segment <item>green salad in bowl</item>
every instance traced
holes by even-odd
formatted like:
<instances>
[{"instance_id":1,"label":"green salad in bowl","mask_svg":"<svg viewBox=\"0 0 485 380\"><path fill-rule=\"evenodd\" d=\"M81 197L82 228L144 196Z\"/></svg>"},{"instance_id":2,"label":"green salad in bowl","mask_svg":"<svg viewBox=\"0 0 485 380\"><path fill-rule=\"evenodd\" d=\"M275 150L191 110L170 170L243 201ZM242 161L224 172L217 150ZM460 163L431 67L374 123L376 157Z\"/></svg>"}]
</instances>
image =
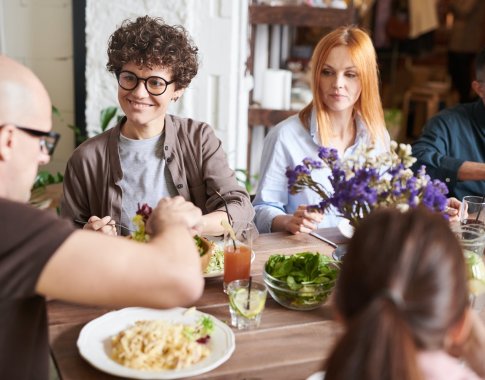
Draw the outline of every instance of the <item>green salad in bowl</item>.
<instances>
[{"instance_id":1,"label":"green salad in bowl","mask_svg":"<svg viewBox=\"0 0 485 380\"><path fill-rule=\"evenodd\" d=\"M303 252L288 256L277 254L270 256L264 267L263 278L270 294L279 304L290 309L299 310L309 310L317 308L324 303L334 287L339 273L339 262L319 253L309 252Z\"/></svg>"}]
</instances>

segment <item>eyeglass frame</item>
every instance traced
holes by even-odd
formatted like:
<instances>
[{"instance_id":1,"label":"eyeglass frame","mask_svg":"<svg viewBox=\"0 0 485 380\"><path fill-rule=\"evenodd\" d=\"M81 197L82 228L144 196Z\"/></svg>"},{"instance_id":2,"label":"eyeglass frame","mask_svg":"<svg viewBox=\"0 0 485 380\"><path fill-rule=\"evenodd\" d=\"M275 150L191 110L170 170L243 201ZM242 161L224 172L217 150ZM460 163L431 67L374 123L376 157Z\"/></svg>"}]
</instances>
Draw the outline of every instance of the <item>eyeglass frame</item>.
<instances>
[{"instance_id":1,"label":"eyeglass frame","mask_svg":"<svg viewBox=\"0 0 485 380\"><path fill-rule=\"evenodd\" d=\"M60 134L56 132L52 131L46 132L33 129L26 127L20 126L15 124L11 124L18 129L30 135L35 137L39 137L39 140L41 151L46 151L49 156L52 156L55 150L57 144L60 138ZM50 138L54 139L53 143L48 142L46 138ZM0 125L0 128L10 124L10 123L6 124Z\"/></svg>"},{"instance_id":2,"label":"eyeglass frame","mask_svg":"<svg viewBox=\"0 0 485 380\"><path fill-rule=\"evenodd\" d=\"M138 87L140 80L143 80L145 89L150 95L154 96L158 96L163 95L166 91L169 85L175 82L175 79L168 81L162 77L158 76L150 76L145 78L141 77L139 77L134 73L128 70L123 70L116 73L117 81L119 86L123 89L127 91L132 91L136 89ZM162 80L165 84L165 89L161 92L162 93L156 94L152 92L148 89L147 82L150 78L156 78ZM120 77L122 73L128 73L132 75L137 79L136 83L134 87L130 89L130 88L123 87L120 83Z\"/></svg>"}]
</instances>

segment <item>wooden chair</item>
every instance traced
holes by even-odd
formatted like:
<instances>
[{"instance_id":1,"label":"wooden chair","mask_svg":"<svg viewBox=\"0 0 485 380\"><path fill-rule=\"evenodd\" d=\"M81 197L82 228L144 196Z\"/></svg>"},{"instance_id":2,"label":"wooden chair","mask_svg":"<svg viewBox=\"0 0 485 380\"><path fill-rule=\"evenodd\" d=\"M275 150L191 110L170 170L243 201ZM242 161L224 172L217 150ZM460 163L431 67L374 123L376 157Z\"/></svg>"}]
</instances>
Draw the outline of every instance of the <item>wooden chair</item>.
<instances>
[{"instance_id":1,"label":"wooden chair","mask_svg":"<svg viewBox=\"0 0 485 380\"><path fill-rule=\"evenodd\" d=\"M402 142L407 142L418 138L421 134L422 129L427 120L438 112L442 103L446 107L451 106L457 102L457 92L451 91L449 83L443 82L435 82L429 81L419 85L415 85L405 92L403 99L401 126L401 132L398 140ZM408 125L410 110L412 104L416 105L416 111L418 111L418 107L421 106L420 112L414 112L414 119L412 127Z\"/></svg>"}]
</instances>

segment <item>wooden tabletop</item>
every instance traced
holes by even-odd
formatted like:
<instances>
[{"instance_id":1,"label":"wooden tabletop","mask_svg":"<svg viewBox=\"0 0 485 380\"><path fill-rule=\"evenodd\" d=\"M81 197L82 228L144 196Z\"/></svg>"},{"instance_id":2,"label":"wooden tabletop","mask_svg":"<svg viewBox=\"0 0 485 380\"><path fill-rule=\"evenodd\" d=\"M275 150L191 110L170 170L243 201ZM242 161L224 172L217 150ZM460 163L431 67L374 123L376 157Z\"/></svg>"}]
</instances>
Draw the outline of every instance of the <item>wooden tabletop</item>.
<instances>
[{"instance_id":1,"label":"wooden tabletop","mask_svg":"<svg viewBox=\"0 0 485 380\"><path fill-rule=\"evenodd\" d=\"M330 308L327 304L313 311L293 311L280 306L268 296L260 327L254 330L244 331L233 329L236 337L236 349L232 356L221 366L205 374L193 377L195 379L304 379L315 372L321 370L335 339L340 331L340 327L332 321ZM84 324L112 310L107 308L89 307L70 304L58 301L49 301L48 306L50 342L53 358L62 380L94 379L119 379L117 377L106 374L94 368L79 355L76 344L80 331ZM256 281L261 281L263 266L269 256L275 253L289 254L305 251L316 251L329 255L334 250L326 243L306 234L294 235L283 233L261 234L253 247L256 256L251 268L251 272ZM222 292L222 277L207 279L203 296L195 305L199 310L210 314L223 321L230 321L227 296ZM342 238L337 229L326 229L318 231L324 236L336 242L341 242Z\"/></svg>"}]
</instances>

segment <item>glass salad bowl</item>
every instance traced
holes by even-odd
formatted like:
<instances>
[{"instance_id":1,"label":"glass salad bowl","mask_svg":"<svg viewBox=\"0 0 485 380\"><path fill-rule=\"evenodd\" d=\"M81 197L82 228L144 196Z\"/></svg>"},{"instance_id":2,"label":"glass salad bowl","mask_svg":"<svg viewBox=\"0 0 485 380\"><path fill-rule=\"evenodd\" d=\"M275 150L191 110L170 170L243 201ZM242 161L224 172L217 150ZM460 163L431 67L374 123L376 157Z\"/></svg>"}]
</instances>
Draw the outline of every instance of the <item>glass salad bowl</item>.
<instances>
[{"instance_id":1,"label":"glass salad bowl","mask_svg":"<svg viewBox=\"0 0 485 380\"><path fill-rule=\"evenodd\" d=\"M294 310L310 310L315 309L324 304L334 288L339 271L339 266L338 262L328 257L317 253L305 252L289 256L279 255L272 255L265 264L263 274L263 279L268 291L274 300L284 307Z\"/></svg>"}]
</instances>

